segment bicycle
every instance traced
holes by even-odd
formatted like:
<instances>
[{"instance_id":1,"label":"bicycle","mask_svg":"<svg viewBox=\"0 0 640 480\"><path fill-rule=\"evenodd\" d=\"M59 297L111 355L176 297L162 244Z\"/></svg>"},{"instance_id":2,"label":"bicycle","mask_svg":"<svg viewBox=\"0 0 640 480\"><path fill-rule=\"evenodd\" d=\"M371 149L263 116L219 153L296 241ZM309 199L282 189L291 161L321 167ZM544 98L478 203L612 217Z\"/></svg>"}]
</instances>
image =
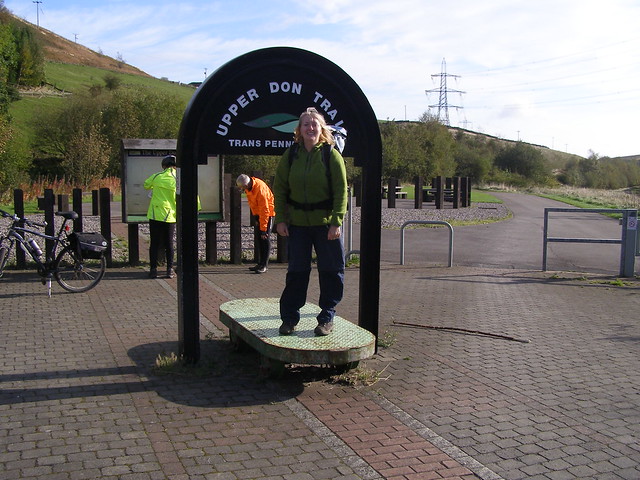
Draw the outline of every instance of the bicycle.
<instances>
[{"instance_id":1,"label":"bicycle","mask_svg":"<svg viewBox=\"0 0 640 480\"><path fill-rule=\"evenodd\" d=\"M64 219L56 235L49 235L35 229L47 227L46 222L42 223L31 220L0 210L0 215L5 218L9 218L13 221L6 233L0 237L0 278L4 273L5 268L15 246L19 245L25 253L29 255L36 265L38 274L42 279L43 285L47 285L49 298L51 294L51 281L53 277L64 290L74 293L85 292L95 287L104 276L106 269L106 260L104 253L107 248L107 241L98 233L92 233L70 232L69 222L78 218L78 214L73 211L55 213ZM35 237L51 241L51 246L44 254Z\"/></svg>"}]
</instances>

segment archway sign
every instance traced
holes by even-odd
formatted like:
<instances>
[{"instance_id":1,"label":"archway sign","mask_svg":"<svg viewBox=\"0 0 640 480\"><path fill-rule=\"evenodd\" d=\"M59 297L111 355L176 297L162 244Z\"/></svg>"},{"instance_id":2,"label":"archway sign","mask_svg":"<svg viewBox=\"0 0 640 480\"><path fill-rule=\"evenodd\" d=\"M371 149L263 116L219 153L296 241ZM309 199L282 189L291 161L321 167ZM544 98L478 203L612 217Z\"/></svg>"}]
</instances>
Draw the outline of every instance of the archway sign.
<instances>
[{"instance_id":1,"label":"archway sign","mask_svg":"<svg viewBox=\"0 0 640 480\"><path fill-rule=\"evenodd\" d=\"M259 155L281 155L292 142L292 133L301 112L312 106L324 115L328 123L346 128L349 135L343 155L353 157L356 165L362 167L362 209L358 324L378 336L381 205L381 173L382 151L379 127L374 112L360 88L341 68L323 57L305 50L287 47L273 47L247 53L225 64L207 78L194 95L184 114L177 143L178 182L177 197L178 216L177 233L178 260L181 267L178 277L178 303L180 352L186 360L194 363L199 360L199 294L197 245L198 239L197 210L197 165L205 163L211 156L228 154Z\"/></svg>"}]
</instances>

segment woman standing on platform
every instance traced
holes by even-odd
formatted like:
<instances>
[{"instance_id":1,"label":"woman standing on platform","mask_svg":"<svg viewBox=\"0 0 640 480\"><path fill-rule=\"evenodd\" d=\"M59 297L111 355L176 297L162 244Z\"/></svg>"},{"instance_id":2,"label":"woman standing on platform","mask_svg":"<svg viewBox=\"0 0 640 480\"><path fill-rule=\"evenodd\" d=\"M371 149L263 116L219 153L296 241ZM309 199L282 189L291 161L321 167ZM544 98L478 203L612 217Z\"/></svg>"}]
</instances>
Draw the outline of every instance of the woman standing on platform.
<instances>
[{"instance_id":1,"label":"woman standing on platform","mask_svg":"<svg viewBox=\"0 0 640 480\"><path fill-rule=\"evenodd\" d=\"M283 335L291 335L300 319L300 308L305 305L311 268L312 248L316 251L320 290L318 324L314 331L315 335L327 335L332 332L335 309L343 296L345 262L341 228L347 205L347 184L345 163L340 153L333 147L335 140L322 115L315 108L309 107L302 113L294 133L294 143L283 155L277 167L274 185L275 205L276 214L275 218L277 233L288 238L288 268L285 287L280 299L280 312L282 323L279 332Z\"/></svg>"}]
</instances>

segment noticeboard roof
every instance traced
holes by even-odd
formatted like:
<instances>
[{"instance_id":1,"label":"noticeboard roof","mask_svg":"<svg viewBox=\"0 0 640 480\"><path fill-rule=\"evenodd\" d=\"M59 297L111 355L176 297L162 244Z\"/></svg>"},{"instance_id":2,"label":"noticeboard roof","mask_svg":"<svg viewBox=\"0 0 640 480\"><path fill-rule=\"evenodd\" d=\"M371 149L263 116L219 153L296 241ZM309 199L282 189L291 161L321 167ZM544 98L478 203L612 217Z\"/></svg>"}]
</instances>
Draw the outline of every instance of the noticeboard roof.
<instances>
[{"instance_id":1,"label":"noticeboard roof","mask_svg":"<svg viewBox=\"0 0 640 480\"><path fill-rule=\"evenodd\" d=\"M177 146L177 139L122 139L122 146L124 150L176 150Z\"/></svg>"}]
</instances>

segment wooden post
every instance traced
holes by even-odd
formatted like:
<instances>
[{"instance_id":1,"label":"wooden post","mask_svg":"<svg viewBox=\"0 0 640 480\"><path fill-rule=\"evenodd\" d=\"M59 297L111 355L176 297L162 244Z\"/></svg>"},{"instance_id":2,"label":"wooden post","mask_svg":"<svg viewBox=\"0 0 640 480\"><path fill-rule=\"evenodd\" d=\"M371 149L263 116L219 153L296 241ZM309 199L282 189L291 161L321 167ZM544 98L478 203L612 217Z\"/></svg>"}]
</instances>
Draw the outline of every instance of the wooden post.
<instances>
[{"instance_id":1,"label":"wooden post","mask_svg":"<svg viewBox=\"0 0 640 480\"><path fill-rule=\"evenodd\" d=\"M226 221L230 219L230 201L228 193L233 186L231 174L226 173L228 174L224 174L223 185L223 221Z\"/></svg>"},{"instance_id":2,"label":"wooden post","mask_svg":"<svg viewBox=\"0 0 640 480\"><path fill-rule=\"evenodd\" d=\"M100 219L101 233L107 241L108 246L105 255L108 267L112 267L112 252L111 229L111 212L110 205L111 197L109 188L100 188L99 192L100 214Z\"/></svg>"},{"instance_id":3,"label":"wooden post","mask_svg":"<svg viewBox=\"0 0 640 480\"><path fill-rule=\"evenodd\" d=\"M217 243L217 222L205 222L205 259L206 263L211 264L217 264L218 260Z\"/></svg>"},{"instance_id":4,"label":"wooden post","mask_svg":"<svg viewBox=\"0 0 640 480\"><path fill-rule=\"evenodd\" d=\"M99 191L97 190L92 190L92 215L97 217L100 213L99 206L100 206L99 197Z\"/></svg>"},{"instance_id":5,"label":"wooden post","mask_svg":"<svg viewBox=\"0 0 640 480\"><path fill-rule=\"evenodd\" d=\"M468 192L467 194L469 177L463 177L460 179L461 183L460 189L461 191L461 204L462 208L464 208L469 207L468 200Z\"/></svg>"},{"instance_id":6,"label":"wooden post","mask_svg":"<svg viewBox=\"0 0 640 480\"><path fill-rule=\"evenodd\" d=\"M288 238L283 236L277 235L277 262L282 263L288 263Z\"/></svg>"},{"instance_id":7,"label":"wooden post","mask_svg":"<svg viewBox=\"0 0 640 480\"><path fill-rule=\"evenodd\" d=\"M416 176L414 179L414 209L423 209L423 178L420 176Z\"/></svg>"},{"instance_id":8,"label":"wooden post","mask_svg":"<svg viewBox=\"0 0 640 480\"><path fill-rule=\"evenodd\" d=\"M55 235L54 212L55 197L52 189L45 189L44 194L44 213L46 225L45 230L45 234L52 236ZM53 245L53 241L48 239L45 241L46 247L45 251L49 253Z\"/></svg>"},{"instance_id":9,"label":"wooden post","mask_svg":"<svg viewBox=\"0 0 640 480\"><path fill-rule=\"evenodd\" d=\"M355 206L359 207L361 206L362 198L362 180L360 176L358 176L354 178L353 183L353 192L355 197L356 203L355 201Z\"/></svg>"},{"instance_id":10,"label":"wooden post","mask_svg":"<svg viewBox=\"0 0 640 480\"><path fill-rule=\"evenodd\" d=\"M444 206L444 195L445 179L442 175L434 178L434 183L433 187L436 189L435 196L435 203L436 209L442 209Z\"/></svg>"},{"instance_id":11,"label":"wooden post","mask_svg":"<svg viewBox=\"0 0 640 480\"><path fill-rule=\"evenodd\" d=\"M69 199L68 195L64 194L58 194L57 198L58 198L57 202L58 206L58 212L69 211Z\"/></svg>"},{"instance_id":12,"label":"wooden post","mask_svg":"<svg viewBox=\"0 0 640 480\"><path fill-rule=\"evenodd\" d=\"M128 241L129 259L128 264L134 266L140 264L139 239L139 223L130 223L127 228L128 232Z\"/></svg>"},{"instance_id":13,"label":"wooden post","mask_svg":"<svg viewBox=\"0 0 640 480\"><path fill-rule=\"evenodd\" d=\"M234 264L241 264L242 260L242 231L241 208L241 195L239 190L233 186L229 188L230 198L230 261Z\"/></svg>"},{"instance_id":14,"label":"wooden post","mask_svg":"<svg viewBox=\"0 0 640 480\"><path fill-rule=\"evenodd\" d=\"M391 177L393 178L389 178L388 186L387 199L388 208L396 208L396 197L395 192L398 185L398 179Z\"/></svg>"},{"instance_id":15,"label":"wooden post","mask_svg":"<svg viewBox=\"0 0 640 480\"><path fill-rule=\"evenodd\" d=\"M453 177L452 181L453 185L453 208L456 209L460 208L461 192L461 186L460 177Z\"/></svg>"},{"instance_id":16,"label":"wooden post","mask_svg":"<svg viewBox=\"0 0 640 480\"><path fill-rule=\"evenodd\" d=\"M76 232L83 232L83 219L82 196L82 190L79 188L74 188L72 192L72 204L73 210L78 214L78 218L73 221L73 230Z\"/></svg>"},{"instance_id":17,"label":"wooden post","mask_svg":"<svg viewBox=\"0 0 640 480\"><path fill-rule=\"evenodd\" d=\"M21 218L24 218L24 197L23 190L19 189L14 189L14 213ZM26 266L26 256L24 251L20 248L15 248L16 262L16 267L23 270Z\"/></svg>"}]
</instances>

